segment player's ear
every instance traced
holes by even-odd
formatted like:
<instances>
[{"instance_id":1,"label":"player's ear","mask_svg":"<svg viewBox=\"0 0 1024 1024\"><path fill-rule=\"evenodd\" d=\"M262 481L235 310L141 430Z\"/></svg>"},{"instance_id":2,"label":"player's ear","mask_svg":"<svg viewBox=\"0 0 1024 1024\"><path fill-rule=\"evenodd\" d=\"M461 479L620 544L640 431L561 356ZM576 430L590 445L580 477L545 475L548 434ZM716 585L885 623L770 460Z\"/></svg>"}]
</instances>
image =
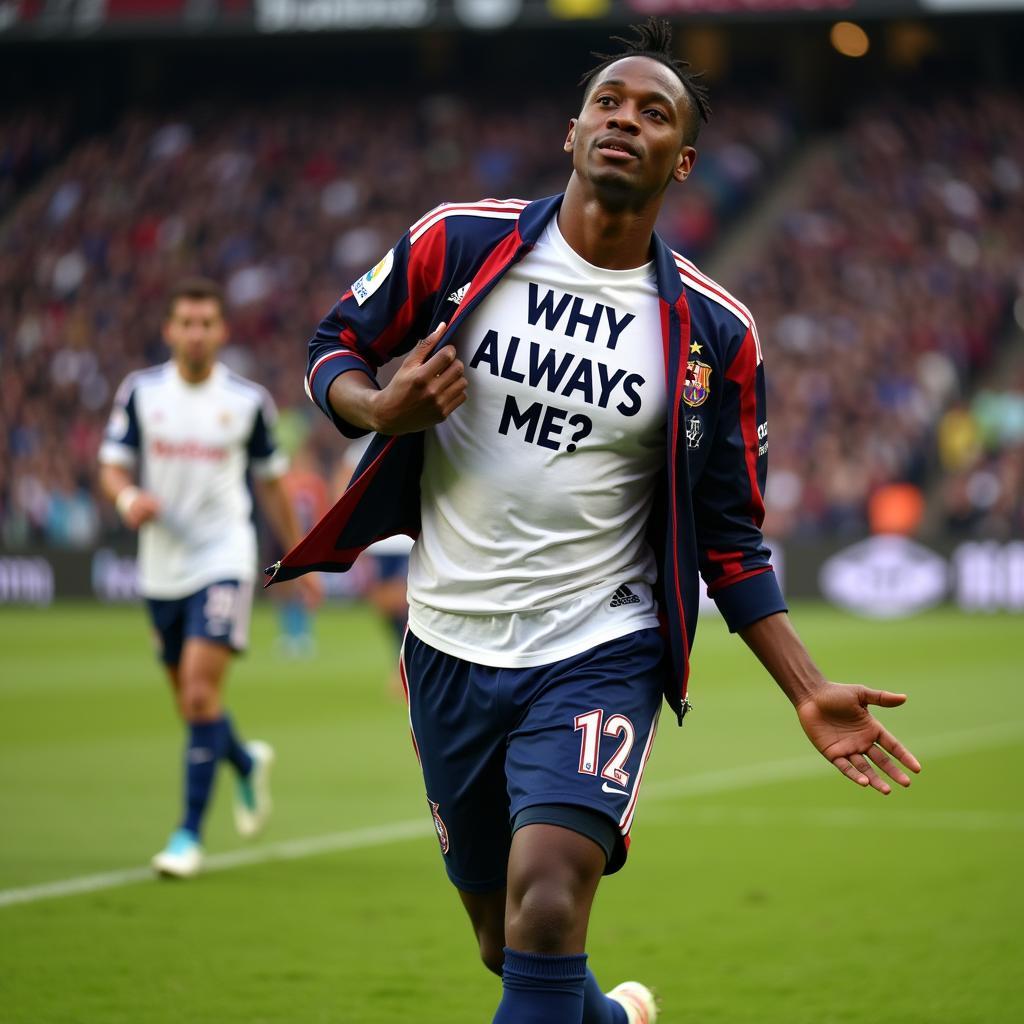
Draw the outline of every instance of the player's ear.
<instances>
[{"instance_id":1,"label":"player's ear","mask_svg":"<svg viewBox=\"0 0 1024 1024\"><path fill-rule=\"evenodd\" d=\"M564 152L571 153L573 149L575 138L575 130L577 122L576 118L570 118L569 123L569 127L566 139L563 146Z\"/></svg>"},{"instance_id":2,"label":"player's ear","mask_svg":"<svg viewBox=\"0 0 1024 1024\"><path fill-rule=\"evenodd\" d=\"M678 182L683 182L691 173L697 158L697 152L695 148L688 145L684 145L679 152L673 172L673 178Z\"/></svg>"}]
</instances>

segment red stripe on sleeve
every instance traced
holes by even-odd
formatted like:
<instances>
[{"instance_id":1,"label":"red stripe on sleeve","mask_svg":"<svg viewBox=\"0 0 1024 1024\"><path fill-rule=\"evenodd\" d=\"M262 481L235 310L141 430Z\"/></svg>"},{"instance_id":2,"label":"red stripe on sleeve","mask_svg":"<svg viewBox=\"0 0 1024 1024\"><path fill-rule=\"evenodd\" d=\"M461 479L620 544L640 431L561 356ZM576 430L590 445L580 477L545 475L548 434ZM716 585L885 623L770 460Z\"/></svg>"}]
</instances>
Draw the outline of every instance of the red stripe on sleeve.
<instances>
[{"instance_id":1,"label":"red stripe on sleeve","mask_svg":"<svg viewBox=\"0 0 1024 1024\"><path fill-rule=\"evenodd\" d=\"M714 594L732 585L773 570L771 566L764 566L743 572L736 575L725 576L709 585L707 590L708 596L714 596Z\"/></svg>"},{"instance_id":2,"label":"red stripe on sleeve","mask_svg":"<svg viewBox=\"0 0 1024 1024\"><path fill-rule=\"evenodd\" d=\"M726 371L725 377L740 386L740 424L744 447L744 454L749 486L749 499L747 510L758 529L764 521L765 509L757 478L757 458L758 446L756 412L756 394L757 350L752 331L748 329L737 355Z\"/></svg>"},{"instance_id":3,"label":"red stripe on sleeve","mask_svg":"<svg viewBox=\"0 0 1024 1024\"><path fill-rule=\"evenodd\" d=\"M711 549L706 549L706 556L709 561L719 565L722 575L727 577L738 576L743 572L742 561L743 556L741 551L718 551Z\"/></svg>"},{"instance_id":4,"label":"red stripe on sleeve","mask_svg":"<svg viewBox=\"0 0 1024 1024\"><path fill-rule=\"evenodd\" d=\"M408 334L414 323L420 304L440 287L444 273L446 228L442 220L425 234L416 246L410 246L407 267L407 297L397 314L370 346L383 362Z\"/></svg>"}]
</instances>

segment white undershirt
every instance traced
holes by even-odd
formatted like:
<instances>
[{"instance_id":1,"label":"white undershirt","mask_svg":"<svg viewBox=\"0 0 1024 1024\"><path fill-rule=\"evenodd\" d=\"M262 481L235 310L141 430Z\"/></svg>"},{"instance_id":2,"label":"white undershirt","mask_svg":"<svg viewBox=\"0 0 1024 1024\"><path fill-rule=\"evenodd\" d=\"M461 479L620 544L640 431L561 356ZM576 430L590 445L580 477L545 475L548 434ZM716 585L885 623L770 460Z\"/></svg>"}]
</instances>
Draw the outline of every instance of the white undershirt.
<instances>
[{"instance_id":1,"label":"white undershirt","mask_svg":"<svg viewBox=\"0 0 1024 1024\"><path fill-rule=\"evenodd\" d=\"M666 391L655 265L616 271L591 266L567 245L553 219L532 251L510 270L460 328L454 340L466 368L468 401L426 435L420 536L412 552L409 579L410 628L421 640L450 655L496 667L525 667L550 663L658 623L651 587L657 575L654 557L644 538L655 483L664 461Z\"/></svg>"}]
</instances>

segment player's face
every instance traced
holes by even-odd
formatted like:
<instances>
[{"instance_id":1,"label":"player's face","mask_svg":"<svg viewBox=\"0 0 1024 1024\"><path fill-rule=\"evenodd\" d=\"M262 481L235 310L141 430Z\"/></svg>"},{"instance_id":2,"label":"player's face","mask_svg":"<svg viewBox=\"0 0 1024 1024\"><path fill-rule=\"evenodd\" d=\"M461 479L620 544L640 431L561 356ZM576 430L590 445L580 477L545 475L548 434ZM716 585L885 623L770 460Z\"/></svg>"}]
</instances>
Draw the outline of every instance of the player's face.
<instances>
[{"instance_id":1,"label":"player's face","mask_svg":"<svg viewBox=\"0 0 1024 1024\"><path fill-rule=\"evenodd\" d=\"M163 335L182 374L189 380L202 380L210 372L219 350L227 338L227 330L220 304L216 299L183 297L176 300L163 327Z\"/></svg>"},{"instance_id":2,"label":"player's face","mask_svg":"<svg viewBox=\"0 0 1024 1024\"><path fill-rule=\"evenodd\" d=\"M661 193L672 180L681 182L688 176L696 158L696 150L683 142L693 114L690 100L677 76L658 61L646 57L634 56L617 61L604 70L590 86L578 117L572 120L564 148L572 154L575 174L598 188L600 192L625 194L641 200Z\"/></svg>"}]
</instances>

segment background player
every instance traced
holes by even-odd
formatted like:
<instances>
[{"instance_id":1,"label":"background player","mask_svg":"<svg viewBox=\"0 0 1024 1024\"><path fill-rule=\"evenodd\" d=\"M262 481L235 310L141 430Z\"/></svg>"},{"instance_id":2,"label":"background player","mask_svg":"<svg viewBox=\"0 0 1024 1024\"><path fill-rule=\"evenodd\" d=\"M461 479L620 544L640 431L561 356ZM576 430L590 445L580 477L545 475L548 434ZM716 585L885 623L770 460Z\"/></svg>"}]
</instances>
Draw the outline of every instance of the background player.
<instances>
[{"instance_id":1,"label":"background player","mask_svg":"<svg viewBox=\"0 0 1024 1024\"><path fill-rule=\"evenodd\" d=\"M889 793L883 773L905 787L919 763L866 709L904 703L902 695L831 683L818 670L790 625L761 534L767 434L760 343L747 310L653 235L665 188L691 173L699 122L709 114L704 90L672 55L668 24L652 21L588 75L583 104L564 143L574 167L564 196L532 203L515 200L443 205L422 218L389 254L343 296L311 342L309 392L344 434L378 431L348 493L328 520L284 561L285 577L310 567L346 563L352 550L390 532L420 532L409 567L410 625L404 651L413 729L446 867L473 922L484 961L505 983L494 1024L650 1024L658 1013L647 989L628 982L604 996L586 965L585 945L590 909L601 875L621 867L640 782L656 729L662 689L681 719L685 712L688 645L694 633L698 566L731 629L740 633L792 702L808 739L852 782ZM371 377L384 358L414 349L383 389ZM665 679L659 609L668 628L671 670ZM700 416L703 445L687 450L691 418Z\"/></svg>"},{"instance_id":2,"label":"background player","mask_svg":"<svg viewBox=\"0 0 1024 1024\"><path fill-rule=\"evenodd\" d=\"M280 480L288 464L276 449L272 431L277 411L264 388L234 374L216 358L228 335L221 292L216 284L200 278L182 281L170 294L162 333L173 357L167 363L128 375L116 396L100 454L101 486L128 527L139 532L139 578L180 713L187 726L183 819L153 863L161 875L191 877L201 868L200 832L219 761L227 760L236 772L235 821L240 834L250 836L262 829L270 809L268 777L274 751L264 742L242 743L222 702L222 690L230 656L246 647L257 550L246 473L250 472L266 518L285 547L298 536L295 518ZM301 588L310 602L320 598L318 577L305 577Z\"/></svg>"}]
</instances>

